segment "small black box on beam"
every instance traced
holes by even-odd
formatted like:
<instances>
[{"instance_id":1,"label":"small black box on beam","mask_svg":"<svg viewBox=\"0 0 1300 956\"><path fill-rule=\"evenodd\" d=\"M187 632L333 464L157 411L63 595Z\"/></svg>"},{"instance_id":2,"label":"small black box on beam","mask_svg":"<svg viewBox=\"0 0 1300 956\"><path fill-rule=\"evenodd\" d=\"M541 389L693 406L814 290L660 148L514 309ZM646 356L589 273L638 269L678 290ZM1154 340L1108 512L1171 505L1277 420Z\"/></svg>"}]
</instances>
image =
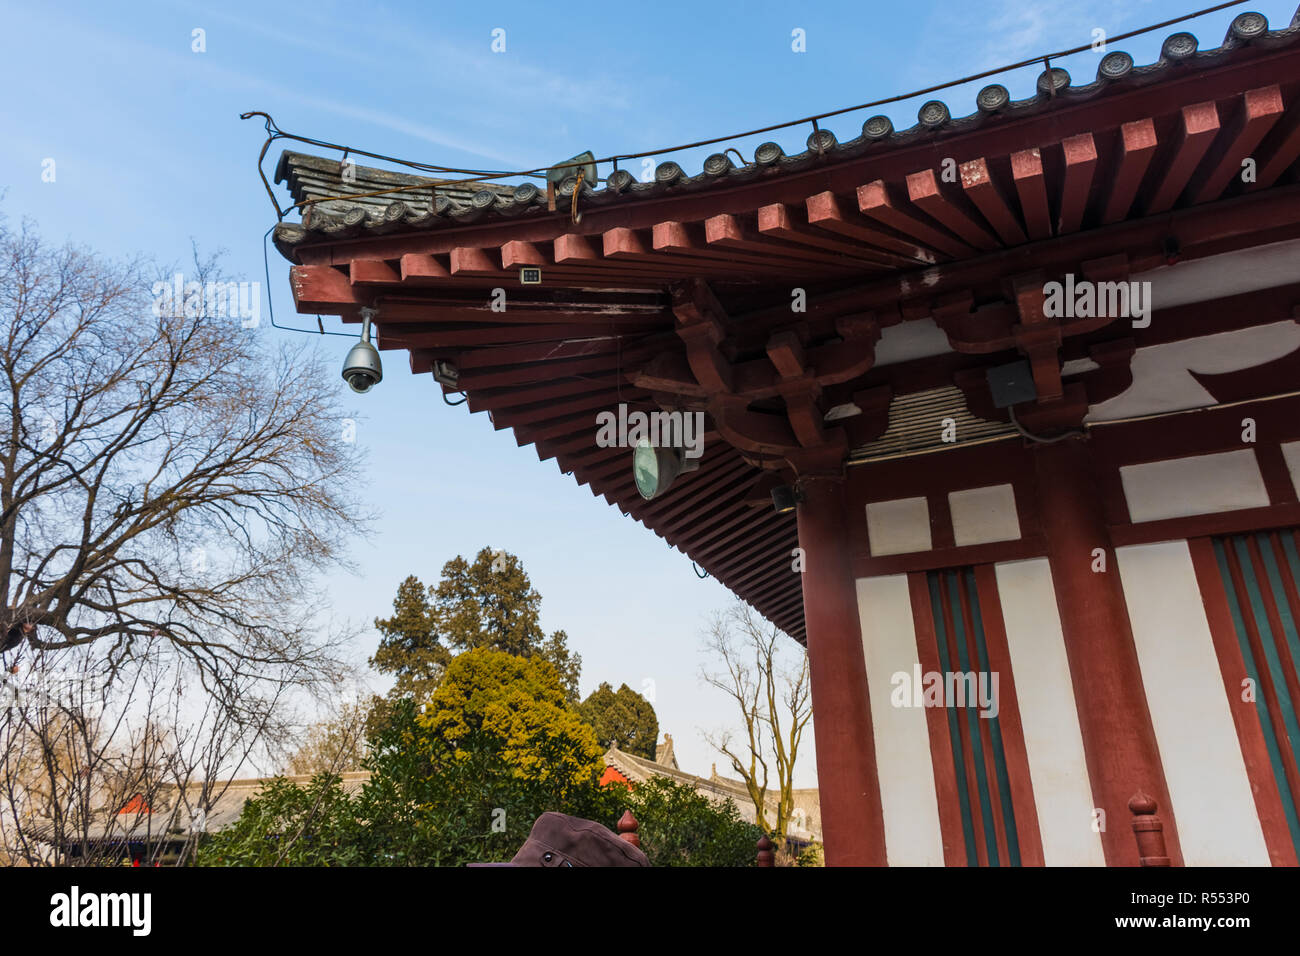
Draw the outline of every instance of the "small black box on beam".
<instances>
[{"instance_id":1,"label":"small black box on beam","mask_svg":"<svg viewBox=\"0 0 1300 956\"><path fill-rule=\"evenodd\" d=\"M1030 363L1027 359L988 369L986 375L994 406L998 408L1004 408L1036 399L1037 395Z\"/></svg>"}]
</instances>

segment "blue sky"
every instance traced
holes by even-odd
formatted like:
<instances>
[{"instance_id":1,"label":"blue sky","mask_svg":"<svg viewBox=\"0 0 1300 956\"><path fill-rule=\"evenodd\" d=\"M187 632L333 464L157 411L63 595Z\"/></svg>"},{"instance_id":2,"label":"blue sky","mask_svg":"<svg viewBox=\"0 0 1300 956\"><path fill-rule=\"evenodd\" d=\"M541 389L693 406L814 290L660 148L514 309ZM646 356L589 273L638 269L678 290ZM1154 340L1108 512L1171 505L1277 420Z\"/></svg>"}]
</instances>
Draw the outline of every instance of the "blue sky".
<instances>
[{"instance_id":1,"label":"blue sky","mask_svg":"<svg viewBox=\"0 0 1300 956\"><path fill-rule=\"evenodd\" d=\"M115 256L139 252L166 262L187 260L192 239L205 251L225 250L225 269L237 279L262 280L262 236L274 218L254 166L264 136L259 122L238 120L241 111L267 110L286 131L429 162L464 167L533 168L591 149L599 156L694 141L889 96L1091 40L1097 27L1113 35L1189 12L1203 0L974 0L970 2L682 3L559 6L538 3L145 3L1 3L0 70L6 95L0 99L0 208L13 220L30 216L51 241L74 240ZM382 516L353 556L360 573L330 580L335 613L362 623L387 613L396 585L409 573L434 581L445 560L489 545L518 553L543 598L543 625L566 630L584 659L583 694L602 682L653 683L661 728L673 734L682 767L704 775L715 758L699 733L731 719L725 700L699 682L701 632L708 613L726 606L730 595L714 581L697 579L687 558L491 425L486 417L443 405L429 376L412 377L398 353L388 353L385 381L366 397L339 390L358 420L357 440L368 456L367 499ZM1118 44L1141 64L1155 60L1163 35L1189 28L1205 47L1218 46L1234 13L1255 8L1276 28L1289 22L1295 2L1262 1ZM315 325L293 313L285 261L271 250L271 294L280 324ZM768 137L797 153L810 129L798 128L733 143L746 152ZM938 94L957 116L967 114L984 82ZM996 78L1017 98L1030 95L1038 67ZM1095 75L1097 55L1088 51L1062 63L1080 83ZM851 114L823 124L844 139L855 137L866 114ZM899 129L913 125L920 99L885 108ZM797 782L814 786L814 762L809 739ZM319 347L341 362L347 342L325 337ZM708 150L674 157L692 174ZM369 629L356 648L359 659L371 653L378 637ZM56 182L41 182L42 161L56 160ZM505 53L490 51L495 28L505 29ZM205 30L206 52L191 51L194 29ZM806 53L790 49L795 28L805 31ZM263 322L258 335L288 336ZM265 164L270 176L280 143Z\"/></svg>"}]
</instances>

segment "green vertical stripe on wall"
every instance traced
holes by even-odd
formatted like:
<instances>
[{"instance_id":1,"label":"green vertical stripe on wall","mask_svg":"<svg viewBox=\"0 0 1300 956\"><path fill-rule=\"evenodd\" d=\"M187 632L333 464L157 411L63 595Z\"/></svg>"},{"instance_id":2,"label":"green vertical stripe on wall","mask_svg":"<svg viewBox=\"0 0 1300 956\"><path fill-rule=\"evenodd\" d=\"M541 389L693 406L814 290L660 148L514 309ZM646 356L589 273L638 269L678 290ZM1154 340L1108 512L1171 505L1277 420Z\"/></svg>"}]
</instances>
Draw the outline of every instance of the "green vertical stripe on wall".
<instances>
[{"instance_id":1,"label":"green vertical stripe on wall","mask_svg":"<svg viewBox=\"0 0 1300 956\"><path fill-rule=\"evenodd\" d=\"M995 716L989 718L979 717L990 722L990 734L1004 827L1007 837L1009 860L1011 866L1020 866L1021 862L1009 774L1000 727L1000 718ZM972 569L964 572L966 578L969 601L972 612L972 623L975 633L980 675L981 679L992 673L989 661L976 580ZM990 694L992 690L991 675L989 680Z\"/></svg>"},{"instance_id":2,"label":"green vertical stripe on wall","mask_svg":"<svg viewBox=\"0 0 1300 956\"><path fill-rule=\"evenodd\" d=\"M1233 540L1238 559L1243 569L1243 575L1257 632L1261 637L1262 650L1267 663L1274 690L1277 695L1293 759L1300 760L1300 727L1277 646L1280 635L1274 633L1268 617L1265 602L1256 569L1250 559L1246 536L1238 536Z\"/></svg>"},{"instance_id":3,"label":"green vertical stripe on wall","mask_svg":"<svg viewBox=\"0 0 1300 956\"><path fill-rule=\"evenodd\" d=\"M945 708L950 734L951 747L958 792L961 819L968 866L979 866L970 795L968 791L965 767L965 753L958 719L954 709ZM940 572L927 572L927 578L931 599L941 670L945 672L949 670L946 627L944 622L943 605L940 587Z\"/></svg>"},{"instance_id":4,"label":"green vertical stripe on wall","mask_svg":"<svg viewBox=\"0 0 1300 956\"><path fill-rule=\"evenodd\" d=\"M986 849L991 866L1000 866L997 842L997 837L987 771L984 760L984 749L978 727L974 722L979 720L977 709L968 699L966 704L967 724L970 729L970 750L979 790L981 819L983 823ZM960 611L962 604L957 572L947 572L949 598L953 613L953 626L960 673L972 671L967 654L965 628Z\"/></svg>"},{"instance_id":5,"label":"green vertical stripe on wall","mask_svg":"<svg viewBox=\"0 0 1300 956\"><path fill-rule=\"evenodd\" d=\"M1287 780L1280 745L1270 712L1264 699L1258 666L1251 646L1242 608L1228 562L1225 540L1216 538L1212 542L1225 593L1247 676L1257 688L1255 708L1293 843L1300 854L1300 818L1297 814L1296 803ZM1248 560L1242 568L1243 581L1253 574Z\"/></svg>"},{"instance_id":6,"label":"green vertical stripe on wall","mask_svg":"<svg viewBox=\"0 0 1300 956\"><path fill-rule=\"evenodd\" d=\"M1300 592L1300 581L1297 577L1293 566L1288 568L1278 564L1270 535L1260 534L1257 539L1277 608L1286 643L1286 651L1292 665L1288 669L1288 676L1300 677L1300 673L1297 669L1300 664L1300 636L1297 632L1295 613L1291 606L1283 578L1283 573L1288 571L1293 585ZM1285 551L1289 537L1285 535L1278 535Z\"/></svg>"}]
</instances>

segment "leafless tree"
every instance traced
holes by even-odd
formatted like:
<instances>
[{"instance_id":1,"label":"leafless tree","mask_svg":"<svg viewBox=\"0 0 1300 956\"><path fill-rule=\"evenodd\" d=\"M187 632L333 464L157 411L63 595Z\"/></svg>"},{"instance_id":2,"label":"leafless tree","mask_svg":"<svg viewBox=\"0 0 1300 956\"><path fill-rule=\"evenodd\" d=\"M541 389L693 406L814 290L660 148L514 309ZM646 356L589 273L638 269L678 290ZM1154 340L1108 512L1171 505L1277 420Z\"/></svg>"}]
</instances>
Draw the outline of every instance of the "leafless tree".
<instances>
[{"instance_id":1,"label":"leafless tree","mask_svg":"<svg viewBox=\"0 0 1300 956\"><path fill-rule=\"evenodd\" d=\"M80 648L41 657L38 666L19 674L7 673L0 709L0 862L12 865L105 865L131 860L147 865L186 863L205 832L207 817L224 795L232 777L267 749L284 729L280 697L291 685L272 686L263 675L250 679L233 695L208 695L186 677L191 662L159 637L128 662L110 665L90 649ZM247 714L255 708L268 716L264 721L250 721ZM64 659L60 668L48 667L52 655Z\"/></svg>"},{"instance_id":2,"label":"leafless tree","mask_svg":"<svg viewBox=\"0 0 1300 956\"><path fill-rule=\"evenodd\" d=\"M783 648L798 651L799 667L792 669L782 665L782 641L794 643L747 605L739 602L713 619L706 634L705 649L720 670L703 669L702 677L708 684L726 693L737 705L744 729L741 740L731 730L704 734L711 746L729 759L733 771L742 779L754 804L757 824L771 834L786 834L794 809L794 771L804 731L812 715L807 653L801 648Z\"/></svg>"},{"instance_id":3,"label":"leafless tree","mask_svg":"<svg viewBox=\"0 0 1300 956\"><path fill-rule=\"evenodd\" d=\"M301 744L288 761L288 772L295 775L336 774L360 770L366 751L366 729L370 708L367 702L359 701L344 701L335 708L333 715L312 725L307 731Z\"/></svg>"},{"instance_id":4,"label":"leafless tree","mask_svg":"<svg viewBox=\"0 0 1300 956\"><path fill-rule=\"evenodd\" d=\"M142 642L159 637L190 662L204 689L233 711L253 699L239 692L249 678L271 672L273 679L308 686L335 668L341 635L325 636L314 616L322 603L314 586L320 571L343 561L343 543L361 532L365 518L355 499L358 458L344 435L336 378L303 348L272 348L237 315L214 314L211 289L226 287L212 262L195 262L181 296L167 296L171 284L138 262L111 263L74 247L50 248L26 224L15 232L0 220L0 655L6 666L19 656L94 644L108 649L99 659L111 670L134 656ZM261 717L255 708L242 716L255 723Z\"/></svg>"},{"instance_id":5,"label":"leafless tree","mask_svg":"<svg viewBox=\"0 0 1300 956\"><path fill-rule=\"evenodd\" d=\"M213 260L196 260L174 296L172 273L139 261L111 262L73 246L48 247L28 223L15 231L0 217L0 678L0 862L107 862L122 854L114 829L144 826L146 858L183 859L230 776L255 759L277 766L295 743L291 704L305 692L322 697L349 673L341 651L350 634L321 623L320 571L345 563L344 544L363 533L368 516L355 500L359 462L338 405L336 377L306 348L269 346L266 333L229 305L254 303L258 291L225 281ZM159 813L112 815L127 806L161 808Z\"/></svg>"}]
</instances>

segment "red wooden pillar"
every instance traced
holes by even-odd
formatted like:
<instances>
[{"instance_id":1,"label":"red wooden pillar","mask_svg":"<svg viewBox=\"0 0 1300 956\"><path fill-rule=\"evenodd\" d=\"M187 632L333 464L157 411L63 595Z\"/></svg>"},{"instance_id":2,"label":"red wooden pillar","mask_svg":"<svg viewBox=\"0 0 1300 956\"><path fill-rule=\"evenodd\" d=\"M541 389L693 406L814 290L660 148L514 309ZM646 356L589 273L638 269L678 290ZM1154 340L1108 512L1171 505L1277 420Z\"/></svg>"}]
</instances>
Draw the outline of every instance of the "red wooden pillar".
<instances>
[{"instance_id":1,"label":"red wooden pillar","mask_svg":"<svg viewBox=\"0 0 1300 956\"><path fill-rule=\"evenodd\" d=\"M842 477L809 477L799 481L803 499L798 507L798 535L804 558L802 585L814 717L819 789L826 866L886 865L883 819L854 576L851 563Z\"/></svg>"},{"instance_id":2,"label":"red wooden pillar","mask_svg":"<svg viewBox=\"0 0 1300 956\"><path fill-rule=\"evenodd\" d=\"M1100 489L1093 475L1087 443L1079 439L1035 447L1039 503L1095 807L1105 810L1105 828L1100 835L1107 865L1139 866L1137 847L1127 831L1128 799L1135 789L1154 795L1161 807L1171 806L1145 693L1114 551L1105 522ZM1170 856L1181 866L1176 830L1170 813L1168 836ZM1093 571L1096 548L1105 552L1105 571Z\"/></svg>"}]
</instances>

